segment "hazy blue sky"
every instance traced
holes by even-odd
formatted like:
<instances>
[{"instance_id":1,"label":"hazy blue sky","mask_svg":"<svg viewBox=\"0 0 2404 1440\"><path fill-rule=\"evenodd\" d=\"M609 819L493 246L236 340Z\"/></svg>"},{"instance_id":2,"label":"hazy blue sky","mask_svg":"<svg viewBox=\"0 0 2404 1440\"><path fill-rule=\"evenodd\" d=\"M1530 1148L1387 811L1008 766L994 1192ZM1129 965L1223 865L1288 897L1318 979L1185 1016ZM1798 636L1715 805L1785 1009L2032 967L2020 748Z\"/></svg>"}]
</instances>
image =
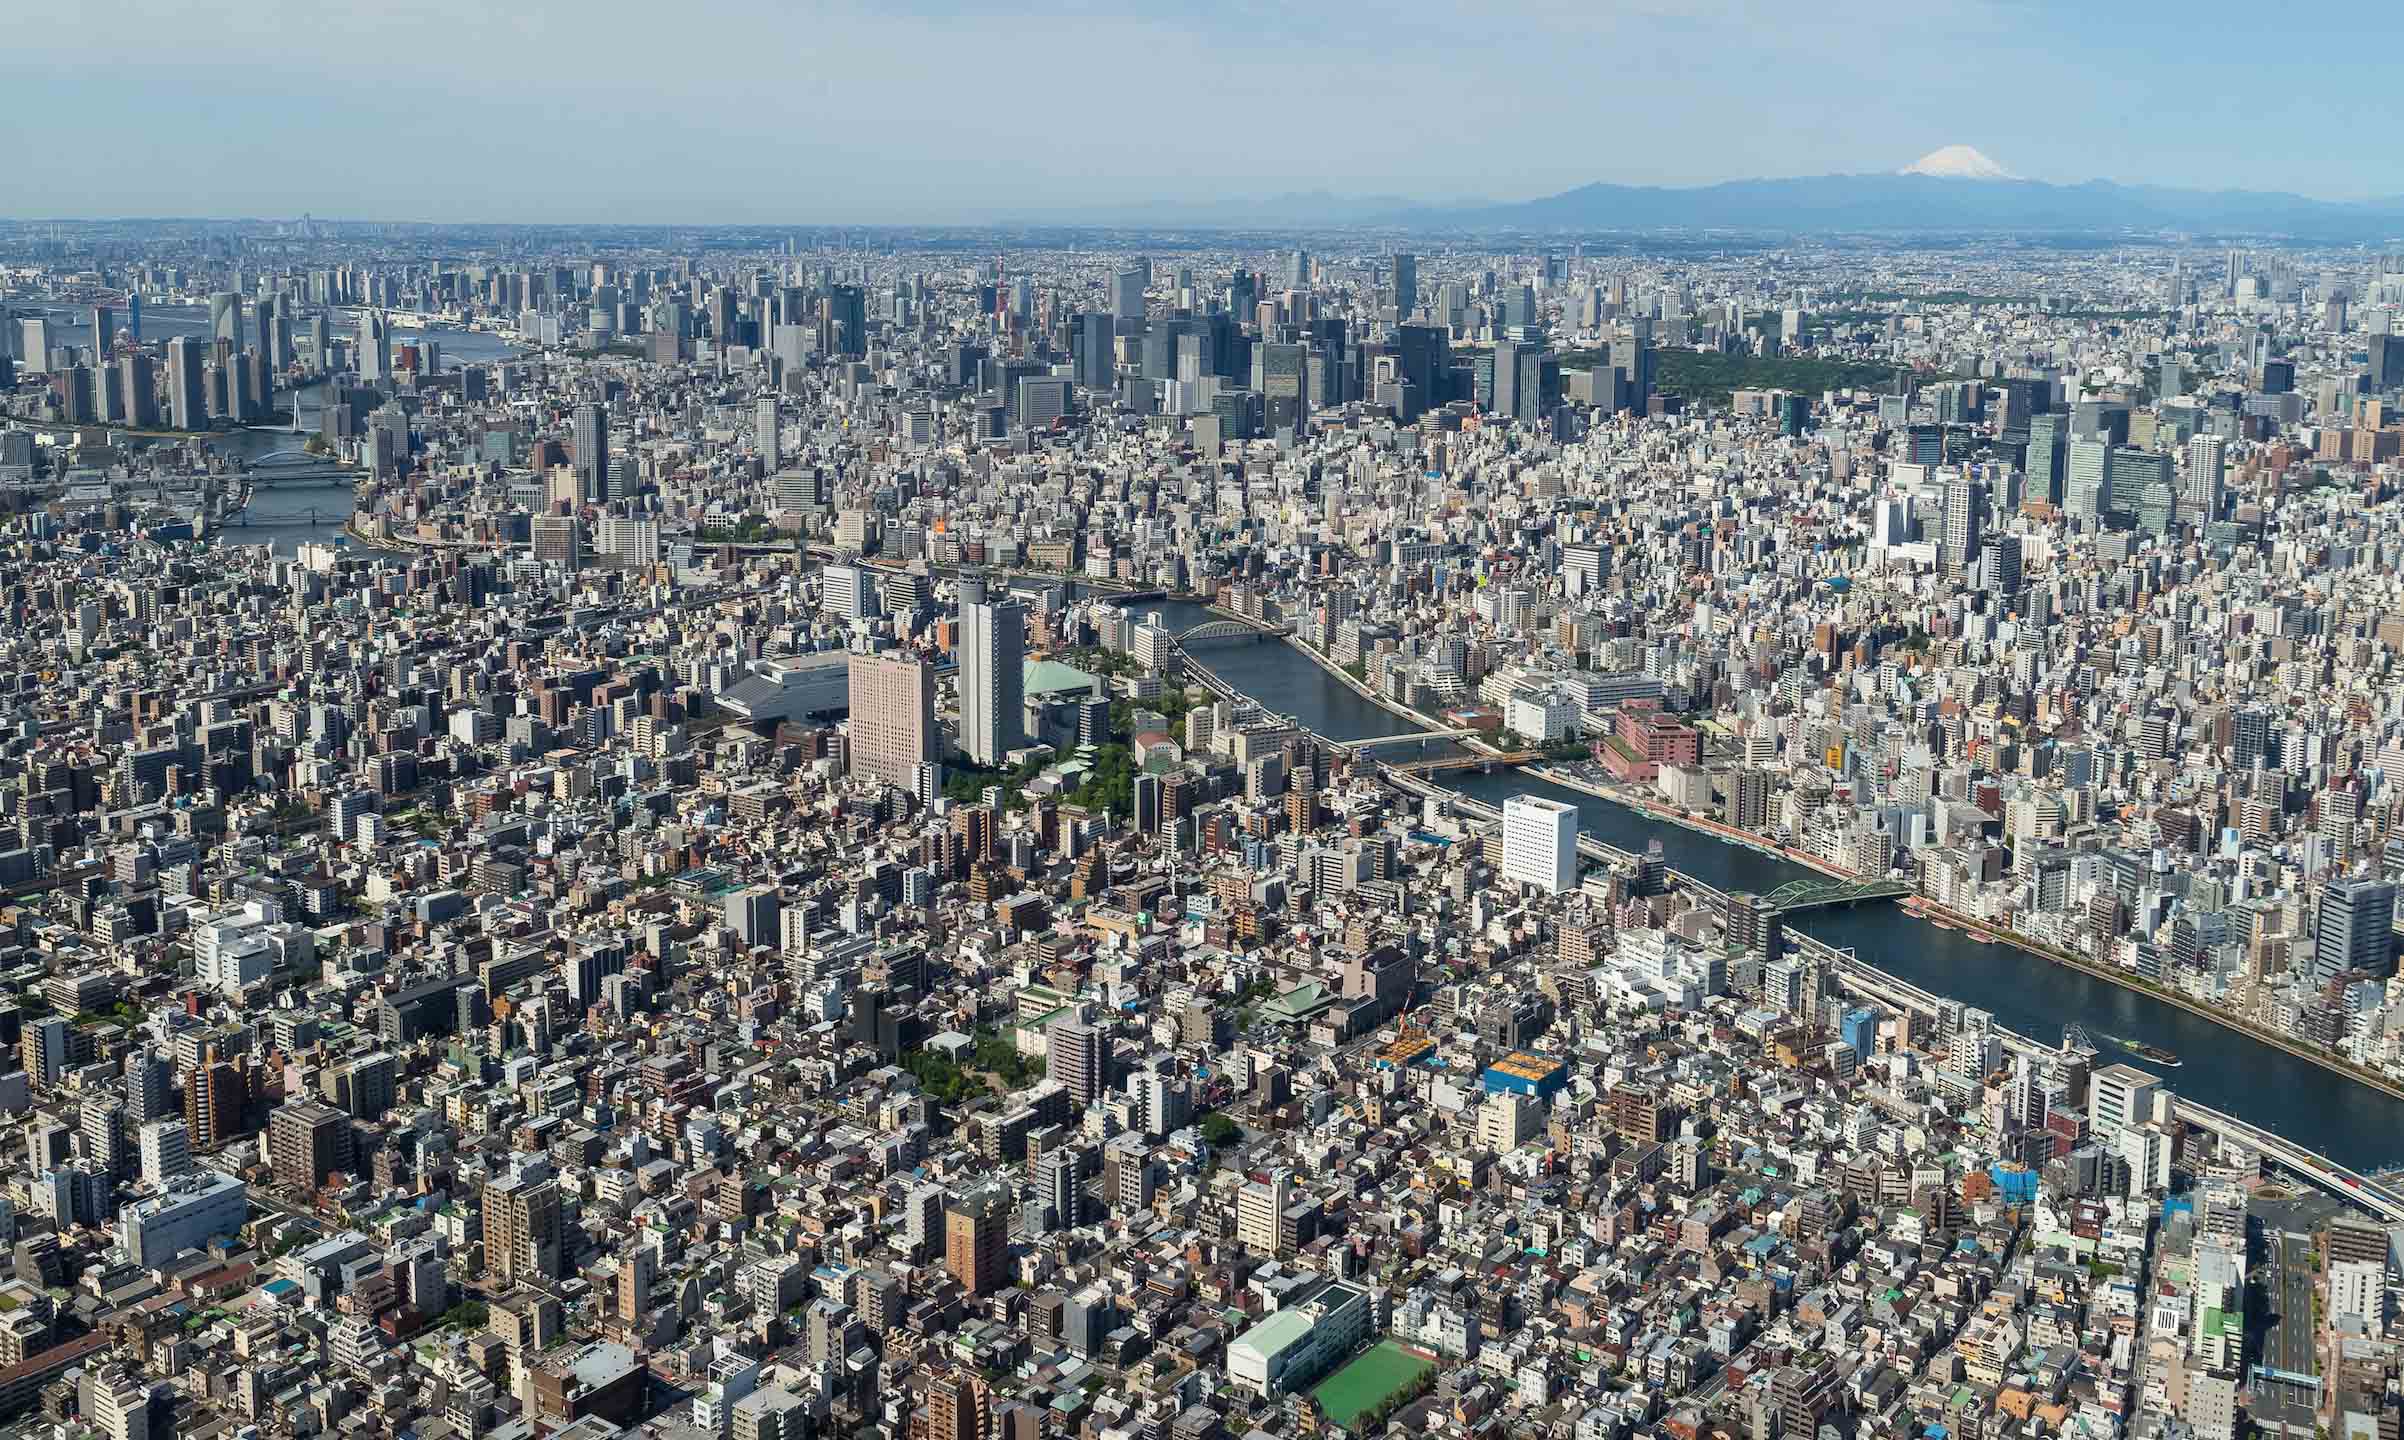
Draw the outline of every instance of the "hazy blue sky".
<instances>
[{"instance_id":1,"label":"hazy blue sky","mask_svg":"<svg viewBox=\"0 0 2404 1440\"><path fill-rule=\"evenodd\" d=\"M512 221L920 222L1326 190L1427 200L1530 198L1594 180L1680 184L1753 176L1894 169L1945 143L1970 143L2022 176L2295 190L2338 199L2404 192L2394 139L2404 108L2391 74L2404 6L2057 3L2053 0L1523 0L1284 4L1268 0L1071 0L1064 4L778 3L774 0L399 0L382 5L299 0L70 0L17 7L0 48L0 215L320 215Z\"/></svg>"}]
</instances>

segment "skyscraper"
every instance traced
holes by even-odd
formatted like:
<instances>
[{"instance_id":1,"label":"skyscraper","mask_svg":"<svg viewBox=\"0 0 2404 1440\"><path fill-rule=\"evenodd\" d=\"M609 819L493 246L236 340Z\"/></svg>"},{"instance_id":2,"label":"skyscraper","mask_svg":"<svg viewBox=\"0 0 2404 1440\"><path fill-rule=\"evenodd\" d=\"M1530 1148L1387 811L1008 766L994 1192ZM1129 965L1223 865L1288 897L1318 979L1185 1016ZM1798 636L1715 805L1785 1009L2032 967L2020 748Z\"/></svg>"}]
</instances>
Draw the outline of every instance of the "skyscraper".
<instances>
[{"instance_id":1,"label":"skyscraper","mask_svg":"<svg viewBox=\"0 0 2404 1440\"><path fill-rule=\"evenodd\" d=\"M137 428L153 428L158 425L159 417L153 362L149 354L133 350L119 358L120 386L126 407L126 422Z\"/></svg>"},{"instance_id":2,"label":"skyscraper","mask_svg":"<svg viewBox=\"0 0 2404 1440\"><path fill-rule=\"evenodd\" d=\"M215 339L228 342L233 352L238 353L248 347L242 297L238 292L222 291L210 295L211 334Z\"/></svg>"},{"instance_id":3,"label":"skyscraper","mask_svg":"<svg viewBox=\"0 0 2404 1440\"><path fill-rule=\"evenodd\" d=\"M773 474L781 465L778 405L773 395L759 397L755 404L755 445L767 473Z\"/></svg>"},{"instance_id":4,"label":"skyscraper","mask_svg":"<svg viewBox=\"0 0 2404 1440\"><path fill-rule=\"evenodd\" d=\"M609 423L606 408L601 404L589 402L578 406L573 416L571 440L578 504L603 504L609 499Z\"/></svg>"},{"instance_id":5,"label":"skyscraper","mask_svg":"<svg viewBox=\"0 0 2404 1440\"><path fill-rule=\"evenodd\" d=\"M380 311L364 309L359 312L357 341L354 365L361 381L382 382L392 376L390 331L388 318Z\"/></svg>"},{"instance_id":6,"label":"skyscraper","mask_svg":"<svg viewBox=\"0 0 2404 1440\"><path fill-rule=\"evenodd\" d=\"M1112 292L1111 319L1117 334L1134 334L1143 331L1145 315L1145 295L1149 277L1149 263L1139 257L1115 271Z\"/></svg>"},{"instance_id":7,"label":"skyscraper","mask_svg":"<svg viewBox=\"0 0 2404 1440\"><path fill-rule=\"evenodd\" d=\"M1542 415L1542 383L1543 345L1528 341L1505 340L1497 342L1494 351L1493 393L1492 412L1530 425L1538 422Z\"/></svg>"},{"instance_id":8,"label":"skyscraper","mask_svg":"<svg viewBox=\"0 0 2404 1440\"><path fill-rule=\"evenodd\" d=\"M961 605L958 684L962 748L974 764L992 768L1023 742L1022 716L1025 609L1014 601L990 603L979 601Z\"/></svg>"},{"instance_id":9,"label":"skyscraper","mask_svg":"<svg viewBox=\"0 0 2404 1440\"><path fill-rule=\"evenodd\" d=\"M2074 439L2066 446L2066 475L2064 493L2064 513L2071 517L2097 521L2109 506L2109 447L2104 441L2092 439Z\"/></svg>"},{"instance_id":10,"label":"skyscraper","mask_svg":"<svg viewBox=\"0 0 2404 1440\"><path fill-rule=\"evenodd\" d=\"M1987 502L1985 482L1971 476L1957 476L1946 483L1940 562L1946 573L1958 574L1966 570L1978 555Z\"/></svg>"},{"instance_id":11,"label":"skyscraper","mask_svg":"<svg viewBox=\"0 0 2404 1440\"><path fill-rule=\"evenodd\" d=\"M924 662L910 655L874 655L854 653L849 664L850 748L849 774L873 776L904 790L914 788L919 764L937 761L933 673Z\"/></svg>"},{"instance_id":12,"label":"skyscraper","mask_svg":"<svg viewBox=\"0 0 2404 1440\"><path fill-rule=\"evenodd\" d=\"M1392 258L1392 302L1399 316L1407 317L1415 311L1417 305L1418 287L1417 256L1411 253L1399 252Z\"/></svg>"},{"instance_id":13,"label":"skyscraper","mask_svg":"<svg viewBox=\"0 0 2404 1440\"><path fill-rule=\"evenodd\" d=\"M1076 339L1075 371L1077 383L1090 389L1107 389L1114 383L1116 366L1113 316L1099 312L1088 312L1080 316Z\"/></svg>"},{"instance_id":14,"label":"skyscraper","mask_svg":"<svg viewBox=\"0 0 2404 1440\"><path fill-rule=\"evenodd\" d=\"M820 304L820 327L819 346L821 353L852 358L864 357L866 353L866 313L865 292L856 285L835 285L829 287Z\"/></svg>"},{"instance_id":15,"label":"skyscraper","mask_svg":"<svg viewBox=\"0 0 2404 1440\"><path fill-rule=\"evenodd\" d=\"M199 338L187 335L170 338L167 347L170 422L175 429L196 430L205 428L208 414L205 391L203 350Z\"/></svg>"},{"instance_id":16,"label":"skyscraper","mask_svg":"<svg viewBox=\"0 0 2404 1440\"><path fill-rule=\"evenodd\" d=\"M1554 895L1576 888L1578 867L1577 841L1578 810L1572 805L1530 796L1512 796L1503 806L1503 878L1531 885Z\"/></svg>"},{"instance_id":17,"label":"skyscraper","mask_svg":"<svg viewBox=\"0 0 2404 1440\"><path fill-rule=\"evenodd\" d=\"M2024 495L2059 507L2063 499L2065 417L2053 414L2041 414L2030 417L2025 465Z\"/></svg>"},{"instance_id":18,"label":"skyscraper","mask_svg":"<svg viewBox=\"0 0 2404 1440\"><path fill-rule=\"evenodd\" d=\"M2198 434L2191 439L2188 450L2187 500L2202 522L2208 523L2218 518L2223 504L2226 486L2225 469L2226 441L2220 436Z\"/></svg>"}]
</instances>

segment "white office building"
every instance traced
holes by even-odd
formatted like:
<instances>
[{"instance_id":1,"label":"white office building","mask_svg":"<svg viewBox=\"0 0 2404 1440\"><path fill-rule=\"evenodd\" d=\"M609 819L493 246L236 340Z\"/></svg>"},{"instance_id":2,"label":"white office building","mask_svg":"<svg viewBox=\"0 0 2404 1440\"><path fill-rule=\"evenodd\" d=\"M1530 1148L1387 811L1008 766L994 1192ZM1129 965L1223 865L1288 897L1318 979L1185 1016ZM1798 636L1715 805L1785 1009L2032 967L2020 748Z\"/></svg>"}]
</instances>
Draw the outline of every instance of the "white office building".
<instances>
[{"instance_id":1,"label":"white office building","mask_svg":"<svg viewBox=\"0 0 2404 1440\"><path fill-rule=\"evenodd\" d=\"M200 921L191 928L197 976L203 985L234 997L271 976L280 967L288 968L306 965L314 958L314 938L305 928L283 922L281 907L271 900L254 899Z\"/></svg>"},{"instance_id":2,"label":"white office building","mask_svg":"<svg viewBox=\"0 0 2404 1440\"><path fill-rule=\"evenodd\" d=\"M180 1120L160 1120L142 1125L139 1134L140 1173L142 1181L154 1187L162 1188L175 1177L189 1172L194 1168L187 1125Z\"/></svg>"},{"instance_id":3,"label":"white office building","mask_svg":"<svg viewBox=\"0 0 2404 1440\"><path fill-rule=\"evenodd\" d=\"M973 764L989 768L998 766L1006 755L1023 743L1022 727L1025 609L1015 602L972 601L960 606L958 690L961 747Z\"/></svg>"},{"instance_id":4,"label":"white office building","mask_svg":"<svg viewBox=\"0 0 2404 1440\"><path fill-rule=\"evenodd\" d=\"M1534 886L1551 894L1564 893L1577 885L1578 810L1572 805L1530 796L1513 796L1503 805L1503 876L1508 880Z\"/></svg>"},{"instance_id":5,"label":"white office building","mask_svg":"<svg viewBox=\"0 0 2404 1440\"><path fill-rule=\"evenodd\" d=\"M137 1200L119 1212L119 1243L127 1258L137 1265L154 1266L182 1253L203 1248L214 1236L236 1234L248 1218L247 1185L237 1178L213 1171L195 1171L174 1179L162 1193Z\"/></svg>"}]
</instances>

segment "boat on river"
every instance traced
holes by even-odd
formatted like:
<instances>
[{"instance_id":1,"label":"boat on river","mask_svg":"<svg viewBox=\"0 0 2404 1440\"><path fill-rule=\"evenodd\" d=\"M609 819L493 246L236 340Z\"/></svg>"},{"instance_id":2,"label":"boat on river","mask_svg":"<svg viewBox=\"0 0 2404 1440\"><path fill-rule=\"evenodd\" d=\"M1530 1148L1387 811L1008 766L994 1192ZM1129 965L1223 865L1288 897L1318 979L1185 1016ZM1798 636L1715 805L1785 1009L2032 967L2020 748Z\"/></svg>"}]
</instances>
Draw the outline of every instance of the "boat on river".
<instances>
[{"instance_id":1,"label":"boat on river","mask_svg":"<svg viewBox=\"0 0 2404 1440\"><path fill-rule=\"evenodd\" d=\"M2102 1038L2144 1060L2168 1068L2177 1068L2184 1064L2176 1053L2155 1045L2128 1037L2107 1035Z\"/></svg>"}]
</instances>

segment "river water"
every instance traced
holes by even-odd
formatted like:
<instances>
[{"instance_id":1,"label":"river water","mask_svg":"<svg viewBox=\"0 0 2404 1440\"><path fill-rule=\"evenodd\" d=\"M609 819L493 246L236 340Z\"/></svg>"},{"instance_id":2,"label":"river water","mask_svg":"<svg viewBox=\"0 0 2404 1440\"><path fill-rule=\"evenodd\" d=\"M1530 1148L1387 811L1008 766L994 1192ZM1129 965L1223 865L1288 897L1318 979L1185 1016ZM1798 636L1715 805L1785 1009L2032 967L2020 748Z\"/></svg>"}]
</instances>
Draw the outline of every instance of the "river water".
<instances>
[{"instance_id":1,"label":"river water","mask_svg":"<svg viewBox=\"0 0 2404 1440\"><path fill-rule=\"evenodd\" d=\"M1965 934L1913 918L1890 901L1798 914L1790 924L1922 988L1988 1010L2002 1026L2051 1044L2071 1022L2081 1024L2105 1056L2160 1074L2174 1092L2255 1124L2355 1168L2369 1170L2404 1160L2404 1102L2170 1005L2003 945L1978 943ZM1514 794L1531 794L1576 806L1584 833L1636 853L1658 839L1671 867L1721 889L1765 893L1789 881L1821 878L1803 867L1649 817L1604 799L1507 770L1440 775L1437 783L1496 806ZM1404 733L1421 728L1365 700L1286 643L1255 641L1197 645L1195 657L1239 690L1329 738L1351 740ZM1166 627L1179 631L1218 617L1197 604L1173 601L1137 604L1136 613L1159 612ZM2186 1063L2172 1069L2149 1063L2107 1040L2106 1035L2127 1037L2174 1052Z\"/></svg>"},{"instance_id":2,"label":"river water","mask_svg":"<svg viewBox=\"0 0 2404 1440\"><path fill-rule=\"evenodd\" d=\"M257 428L224 432L208 439L212 452L229 459L273 465L274 484L258 488L247 512L220 532L229 543L273 545L279 553L293 554L301 543L329 540L339 535L354 507L354 477L329 463L298 463L307 439L321 428L322 382L279 396L279 402L298 406L301 429ZM512 357L519 349L499 336L481 332L438 328L432 331L395 330L394 348L431 339L439 348L439 362L446 371L464 363L492 363ZM206 335L211 332L206 306L160 306L143 309L143 339L149 345L180 335ZM53 346L87 346L92 344L90 307L47 303ZM349 312L335 312L334 334L355 334L356 320ZM122 331L127 321L123 307L117 307L113 324ZM255 313L245 309L255 337Z\"/></svg>"}]
</instances>

